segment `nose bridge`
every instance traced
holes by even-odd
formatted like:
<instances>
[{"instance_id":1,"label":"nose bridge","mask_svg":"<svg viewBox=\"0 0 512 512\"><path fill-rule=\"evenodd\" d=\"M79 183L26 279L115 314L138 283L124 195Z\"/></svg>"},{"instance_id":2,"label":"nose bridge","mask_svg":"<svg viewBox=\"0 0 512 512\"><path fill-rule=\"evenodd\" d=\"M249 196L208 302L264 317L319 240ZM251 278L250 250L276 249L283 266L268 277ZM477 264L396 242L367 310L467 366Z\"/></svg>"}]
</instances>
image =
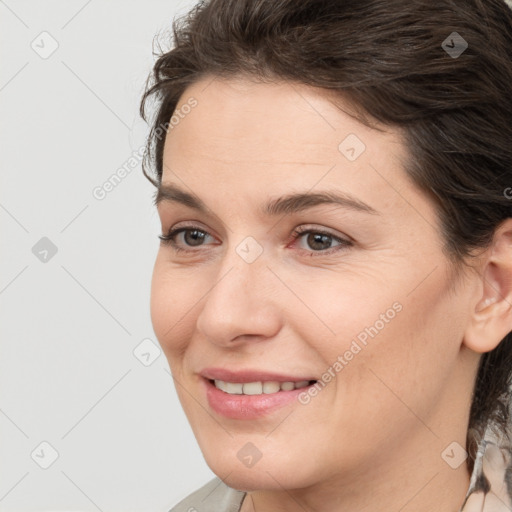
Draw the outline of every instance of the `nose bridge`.
<instances>
[{"instance_id":1,"label":"nose bridge","mask_svg":"<svg viewBox=\"0 0 512 512\"><path fill-rule=\"evenodd\" d=\"M274 301L272 295L269 291L273 288L272 279L275 278L268 268L262 244L252 237L248 236L234 246L229 249L229 254L225 254L214 284L206 295L203 307L197 319L197 328L205 335L216 343L228 343L232 340L242 335L260 335L265 337L273 335L278 327L277 308L273 305Z\"/></svg>"},{"instance_id":2,"label":"nose bridge","mask_svg":"<svg viewBox=\"0 0 512 512\"><path fill-rule=\"evenodd\" d=\"M252 236L246 236L240 241L230 246L224 256L215 285L211 292L218 296L221 300L225 298L229 299L234 294L247 303L254 303L254 306L267 298L265 293L260 293L265 288L271 273L267 267L268 259L263 248L263 244L259 242Z\"/></svg>"}]
</instances>

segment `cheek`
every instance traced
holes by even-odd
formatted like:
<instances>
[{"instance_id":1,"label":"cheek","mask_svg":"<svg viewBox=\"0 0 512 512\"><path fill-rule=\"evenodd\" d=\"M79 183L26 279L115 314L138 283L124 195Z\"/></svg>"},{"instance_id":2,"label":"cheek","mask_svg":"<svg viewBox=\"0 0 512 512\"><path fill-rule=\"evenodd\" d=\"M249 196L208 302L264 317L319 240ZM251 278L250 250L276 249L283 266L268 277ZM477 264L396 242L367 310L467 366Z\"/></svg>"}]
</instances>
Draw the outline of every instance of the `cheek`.
<instances>
[{"instance_id":1,"label":"cheek","mask_svg":"<svg viewBox=\"0 0 512 512\"><path fill-rule=\"evenodd\" d=\"M448 294L445 284L440 279L424 284L422 289L407 297L404 292L393 295L403 307L381 330L368 329L362 323L359 331L369 334L365 345L359 343L362 349L349 364L348 372L337 383L341 395L345 397L345 407L353 411L355 423L365 425L368 417L374 416L387 421L398 431L407 425L412 426L418 421L411 411L423 418L429 417L445 390L457 361L464 324L464 316L457 313L458 308L456 300ZM378 329L376 319L366 318ZM385 311L373 311L379 314Z\"/></svg>"},{"instance_id":2,"label":"cheek","mask_svg":"<svg viewBox=\"0 0 512 512\"><path fill-rule=\"evenodd\" d=\"M187 290L180 285L179 273L168 269L159 255L154 267L151 285L150 308L151 320L155 334L167 357L172 356L179 352L184 350L184 343L188 339L185 335L188 317L187 312L191 306L185 295Z\"/></svg>"},{"instance_id":3,"label":"cheek","mask_svg":"<svg viewBox=\"0 0 512 512\"><path fill-rule=\"evenodd\" d=\"M330 368L337 378L329 384L344 404L355 410L385 402L397 408L403 407L393 392L411 404L416 403L422 408L434 399L455 366L466 319L462 313L463 306L449 292L448 283L440 267L439 272L434 274L412 293L409 293L420 279L404 273L386 282L377 276L373 279L342 279L322 282L321 286L310 286L309 290L296 288L298 295L307 298L308 311L302 306L299 311L291 307L288 311L289 319L294 317L301 337L309 343L325 366L325 372ZM362 397L367 397L368 404L362 403Z\"/></svg>"},{"instance_id":4,"label":"cheek","mask_svg":"<svg viewBox=\"0 0 512 512\"><path fill-rule=\"evenodd\" d=\"M384 337L391 324L399 321L403 308L398 299L399 295L387 284L379 281L379 276L357 276L345 274L341 275L333 274L332 278L323 276L316 281L301 285L299 281L293 279L295 294L303 299L303 304L293 299L288 302L287 308L283 313L290 324L296 326L297 336L311 346L327 366L331 365L348 351L347 356L352 367L352 361L364 359L372 340Z\"/></svg>"}]
</instances>

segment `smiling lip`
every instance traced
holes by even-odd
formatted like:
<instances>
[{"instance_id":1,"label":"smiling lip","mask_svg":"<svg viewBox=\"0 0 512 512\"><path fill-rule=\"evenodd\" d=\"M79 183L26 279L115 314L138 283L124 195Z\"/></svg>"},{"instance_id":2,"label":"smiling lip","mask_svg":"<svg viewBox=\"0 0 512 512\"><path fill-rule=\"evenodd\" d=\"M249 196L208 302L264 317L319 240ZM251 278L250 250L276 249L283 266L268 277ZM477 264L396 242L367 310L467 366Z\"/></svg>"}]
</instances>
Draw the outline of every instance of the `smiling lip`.
<instances>
[{"instance_id":1,"label":"smiling lip","mask_svg":"<svg viewBox=\"0 0 512 512\"><path fill-rule=\"evenodd\" d=\"M257 395L229 394L217 388L214 383L214 379L235 383L245 383L262 381L295 382L306 380L311 381L317 380L310 377L285 375L256 370L233 371L217 368L207 368L200 373L209 405L217 414L233 419L244 419L248 420L260 418L271 413L277 409L298 400L298 395L309 389L313 385L288 391L279 391L275 393Z\"/></svg>"},{"instance_id":2,"label":"smiling lip","mask_svg":"<svg viewBox=\"0 0 512 512\"><path fill-rule=\"evenodd\" d=\"M296 382L306 380L317 380L316 377L308 376L296 376L273 373L262 370L246 370L236 371L219 368L206 368L200 372L200 375L206 379L211 380L221 380L226 382L239 383L256 382L261 381Z\"/></svg>"}]
</instances>

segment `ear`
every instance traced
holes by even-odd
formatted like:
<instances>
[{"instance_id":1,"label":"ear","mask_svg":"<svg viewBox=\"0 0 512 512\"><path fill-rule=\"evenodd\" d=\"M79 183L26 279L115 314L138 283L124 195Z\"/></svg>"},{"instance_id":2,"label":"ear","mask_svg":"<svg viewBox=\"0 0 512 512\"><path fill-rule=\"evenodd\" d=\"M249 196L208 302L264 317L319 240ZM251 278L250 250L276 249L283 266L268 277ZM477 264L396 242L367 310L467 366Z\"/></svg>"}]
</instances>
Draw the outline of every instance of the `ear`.
<instances>
[{"instance_id":1,"label":"ear","mask_svg":"<svg viewBox=\"0 0 512 512\"><path fill-rule=\"evenodd\" d=\"M486 353L496 348L504 337L512 331L512 218L508 218L496 228L492 244L485 252L482 257L481 276L482 282L476 304L465 332L463 344L470 349L478 353Z\"/></svg>"}]
</instances>

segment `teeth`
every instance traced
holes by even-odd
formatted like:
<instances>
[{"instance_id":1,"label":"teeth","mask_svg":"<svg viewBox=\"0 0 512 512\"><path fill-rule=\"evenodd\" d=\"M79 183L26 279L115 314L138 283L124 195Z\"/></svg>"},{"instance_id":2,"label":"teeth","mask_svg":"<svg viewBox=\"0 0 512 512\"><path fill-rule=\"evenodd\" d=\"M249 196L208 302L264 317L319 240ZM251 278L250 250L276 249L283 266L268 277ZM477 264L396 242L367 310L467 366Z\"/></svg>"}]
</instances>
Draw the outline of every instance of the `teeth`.
<instances>
[{"instance_id":1,"label":"teeth","mask_svg":"<svg viewBox=\"0 0 512 512\"><path fill-rule=\"evenodd\" d=\"M283 382L281 385L281 390L285 391L289 391L294 389L295 387L294 383L292 382Z\"/></svg>"},{"instance_id":2,"label":"teeth","mask_svg":"<svg viewBox=\"0 0 512 512\"><path fill-rule=\"evenodd\" d=\"M264 382L262 386L263 393L268 394L275 393L281 390L279 382L271 381L267 381L269 382Z\"/></svg>"},{"instance_id":3,"label":"teeth","mask_svg":"<svg viewBox=\"0 0 512 512\"><path fill-rule=\"evenodd\" d=\"M223 391L226 391L226 389L224 381L216 380L215 379L214 383L217 388Z\"/></svg>"},{"instance_id":4,"label":"teeth","mask_svg":"<svg viewBox=\"0 0 512 512\"><path fill-rule=\"evenodd\" d=\"M235 394L256 395L276 393L280 391L288 391L305 387L309 385L310 381L306 380L295 382L280 382L274 381L242 383L232 383L219 380L214 380L214 383L217 388L229 394Z\"/></svg>"},{"instance_id":5,"label":"teeth","mask_svg":"<svg viewBox=\"0 0 512 512\"><path fill-rule=\"evenodd\" d=\"M224 391L230 394L243 394L243 384L241 383L226 383L228 382L224 383L225 387Z\"/></svg>"},{"instance_id":6,"label":"teeth","mask_svg":"<svg viewBox=\"0 0 512 512\"><path fill-rule=\"evenodd\" d=\"M262 382L253 382L251 383L244 383L243 386L243 394L248 395L255 395L262 394L263 386Z\"/></svg>"}]
</instances>

